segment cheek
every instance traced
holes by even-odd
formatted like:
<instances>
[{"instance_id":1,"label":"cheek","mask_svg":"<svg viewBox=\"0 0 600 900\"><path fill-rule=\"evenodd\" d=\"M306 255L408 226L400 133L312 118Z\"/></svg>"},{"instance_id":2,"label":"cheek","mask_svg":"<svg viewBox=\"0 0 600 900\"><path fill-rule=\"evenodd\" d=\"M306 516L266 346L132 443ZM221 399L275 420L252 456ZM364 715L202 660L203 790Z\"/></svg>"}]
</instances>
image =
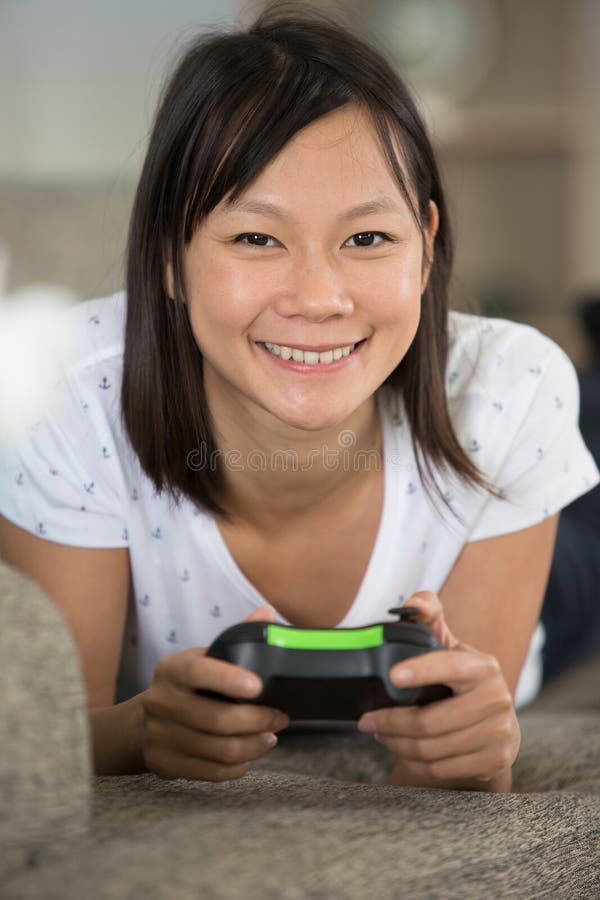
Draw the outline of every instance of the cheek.
<instances>
[{"instance_id":1,"label":"cheek","mask_svg":"<svg viewBox=\"0 0 600 900\"><path fill-rule=\"evenodd\" d=\"M201 264L196 264L189 272L188 290L191 310L190 314L195 334L197 328L204 328L213 331L225 331L229 328L248 325L249 317L253 316L257 297L260 297L260 292L256 290L256 284L247 277L239 266L226 265L216 258L207 257Z\"/></svg>"},{"instance_id":2,"label":"cheek","mask_svg":"<svg viewBox=\"0 0 600 900\"><path fill-rule=\"evenodd\" d=\"M363 296L370 298L374 310L376 309L381 323L397 324L399 319L411 321L419 316L420 310L421 288L421 277L420 260L413 258L406 258L401 262L389 267L383 267L378 271L373 270L362 280L361 289Z\"/></svg>"}]
</instances>

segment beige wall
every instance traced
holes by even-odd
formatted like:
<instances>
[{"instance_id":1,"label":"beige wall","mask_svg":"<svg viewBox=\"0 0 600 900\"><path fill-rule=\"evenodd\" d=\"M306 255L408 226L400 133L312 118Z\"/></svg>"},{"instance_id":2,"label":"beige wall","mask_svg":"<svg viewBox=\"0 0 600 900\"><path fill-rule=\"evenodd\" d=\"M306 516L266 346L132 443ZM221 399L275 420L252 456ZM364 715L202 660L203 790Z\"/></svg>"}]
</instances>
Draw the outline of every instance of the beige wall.
<instances>
[{"instance_id":1,"label":"beige wall","mask_svg":"<svg viewBox=\"0 0 600 900\"><path fill-rule=\"evenodd\" d=\"M483 86L454 112L431 123L455 224L457 250L452 299L459 308L470 295L483 299L488 310L535 322L563 345L577 362L585 362L586 346L572 314L574 300L582 290L600 289L600 16L599 0L498 0L502 28L498 59ZM4 100L4 135L13 134L0 153L0 236L11 244L13 286L39 279L67 284L86 297L116 289L122 285L122 256L136 173L131 171L132 151L141 158L145 126L160 79L155 49L165 58L175 36L194 21L191 8L198 8L197 23L209 6L182 1L174 0L169 23L151 19L141 42L130 41L127 72L139 82L118 94L110 88L117 63L111 53L110 31L120 27L117 13L110 19L111 2L103 5L103 27L95 37L106 39L106 50L96 49L87 69L78 56L71 64L63 57L69 47L56 12L76 0L58 0L53 9L55 27L36 36L34 15L26 35L4 29L5 51L0 62ZM99 121L93 126L106 136L103 154L87 157L86 132L76 141L95 95L105 99L92 110ZM57 143L60 134L44 135L44 129L52 128L52 103L65 133L63 151ZM78 29L90 39L94 24L76 3ZM22 140L36 140L24 154L11 128L11 109ZM60 76L53 79L46 75L52 58L61 60ZM34 51L42 36L48 49L44 62ZM113 42L123 64L123 29ZM135 135L121 132L124 120L137 123ZM35 97L44 99L43 115L36 114ZM353 6L366 12L362 0L353 0ZM66 96L63 82L68 76L71 85ZM13 11L27 8L8 4Z\"/></svg>"}]
</instances>

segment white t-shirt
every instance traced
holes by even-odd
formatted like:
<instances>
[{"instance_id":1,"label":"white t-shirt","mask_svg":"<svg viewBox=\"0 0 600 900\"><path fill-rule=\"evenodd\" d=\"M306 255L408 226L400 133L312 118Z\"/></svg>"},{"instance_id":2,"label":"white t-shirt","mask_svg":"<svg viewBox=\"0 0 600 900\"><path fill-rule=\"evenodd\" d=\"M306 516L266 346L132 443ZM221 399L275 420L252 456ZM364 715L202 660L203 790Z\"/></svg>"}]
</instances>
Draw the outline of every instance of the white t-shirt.
<instances>
[{"instance_id":1,"label":"white t-shirt","mask_svg":"<svg viewBox=\"0 0 600 900\"><path fill-rule=\"evenodd\" d=\"M221 631L245 618L253 609L268 602L247 579L230 554L213 517L185 499L177 509L166 494L157 495L126 438L119 419L126 296L121 292L75 305L65 312L76 328L77 341L64 363L56 389L57 405L32 426L18 445L0 453L0 513L21 527L48 540L81 547L129 547L133 585L124 638L117 700L122 700L149 687L159 658L188 648L208 646ZM508 499L498 499L481 490L463 487L457 479L438 477L453 509L461 515L462 523L440 506L436 514L419 480L401 397L387 385L376 393L383 426L384 506L374 549L358 593L339 627L357 627L396 618L387 612L421 589L439 591L466 543L518 530L542 521L597 484L600 475L578 429L579 391L575 370L563 350L536 330L518 323L451 312L447 384L450 414L460 443L494 485L504 491ZM543 628L537 625L515 697L518 707L532 700L540 687ZM277 612L277 623L291 624Z\"/></svg>"}]
</instances>

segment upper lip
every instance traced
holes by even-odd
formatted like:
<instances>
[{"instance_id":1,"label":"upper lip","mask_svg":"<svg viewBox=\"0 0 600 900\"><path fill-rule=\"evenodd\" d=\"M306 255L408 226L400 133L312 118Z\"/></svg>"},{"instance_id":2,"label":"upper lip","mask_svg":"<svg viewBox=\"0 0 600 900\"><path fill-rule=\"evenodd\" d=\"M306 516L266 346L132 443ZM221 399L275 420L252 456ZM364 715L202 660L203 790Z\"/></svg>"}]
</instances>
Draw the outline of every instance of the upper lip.
<instances>
[{"instance_id":1,"label":"upper lip","mask_svg":"<svg viewBox=\"0 0 600 900\"><path fill-rule=\"evenodd\" d=\"M272 343L280 346L284 346L302 351L325 352L346 346L355 345L364 339L360 339L356 341L349 341L334 343L335 344L313 346L301 345L297 345L285 342L272 341L264 342L265 343Z\"/></svg>"}]
</instances>

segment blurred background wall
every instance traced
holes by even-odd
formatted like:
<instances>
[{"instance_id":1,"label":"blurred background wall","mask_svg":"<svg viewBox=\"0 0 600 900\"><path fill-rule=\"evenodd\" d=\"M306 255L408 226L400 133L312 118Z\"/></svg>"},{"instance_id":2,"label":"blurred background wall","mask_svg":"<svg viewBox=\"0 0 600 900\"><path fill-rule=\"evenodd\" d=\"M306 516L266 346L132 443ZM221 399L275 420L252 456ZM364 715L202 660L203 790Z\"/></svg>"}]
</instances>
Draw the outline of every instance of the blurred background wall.
<instances>
[{"instance_id":1,"label":"blurred background wall","mask_svg":"<svg viewBox=\"0 0 600 900\"><path fill-rule=\"evenodd\" d=\"M385 45L412 89L429 124L449 196L456 241L456 261L451 300L460 309L474 299L484 312L531 322L560 343L581 368L590 360L590 348L574 313L582 297L600 291L600 0L352 0L322 1L321 7L348 8L364 22L364 27ZM231 0L0 0L0 239L10 247L9 288L37 281L69 286L83 298L105 294L122 287L124 246L131 201L162 76L181 42L195 29L248 22L263 2Z\"/></svg>"}]
</instances>

